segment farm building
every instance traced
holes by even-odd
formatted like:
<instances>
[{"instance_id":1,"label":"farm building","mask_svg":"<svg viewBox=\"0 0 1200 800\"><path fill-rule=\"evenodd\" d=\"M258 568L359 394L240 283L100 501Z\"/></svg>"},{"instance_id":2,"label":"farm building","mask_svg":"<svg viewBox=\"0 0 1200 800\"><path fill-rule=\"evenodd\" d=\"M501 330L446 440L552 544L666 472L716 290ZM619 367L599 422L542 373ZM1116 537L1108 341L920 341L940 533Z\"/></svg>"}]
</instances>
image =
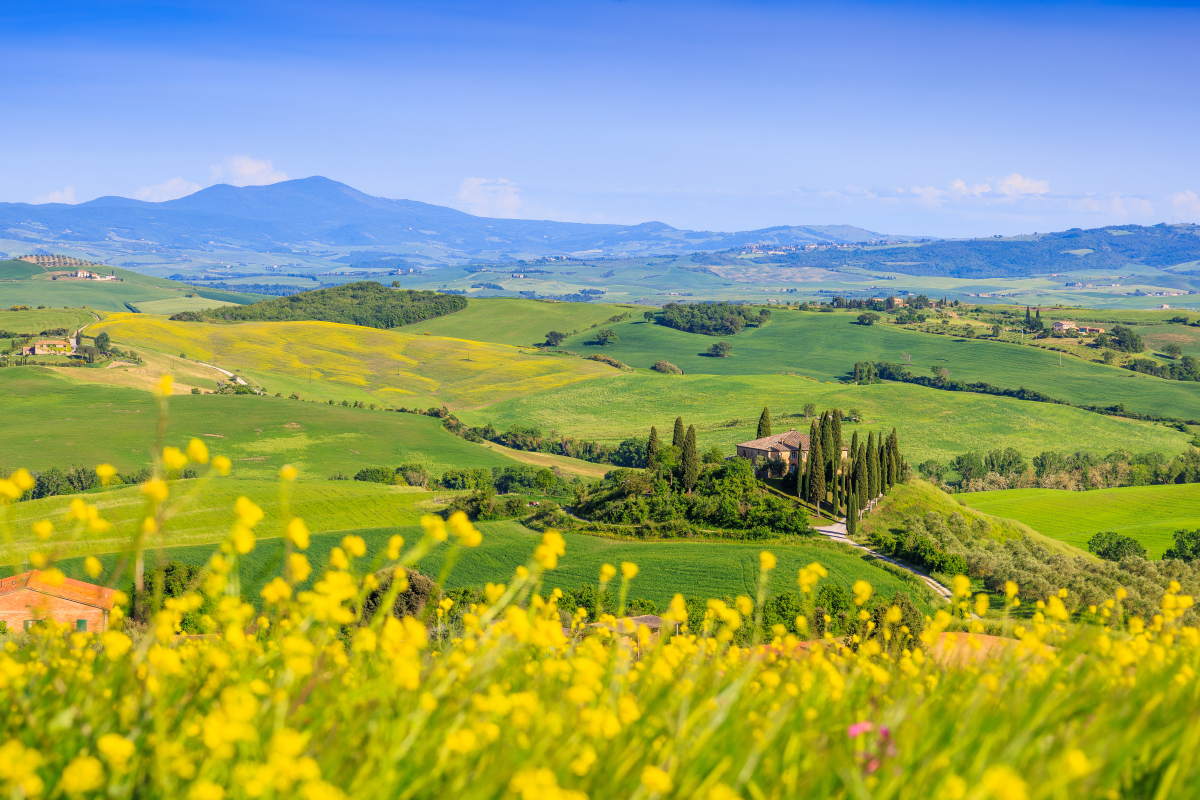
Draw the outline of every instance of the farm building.
<instances>
[{"instance_id":1,"label":"farm building","mask_svg":"<svg viewBox=\"0 0 1200 800\"><path fill-rule=\"evenodd\" d=\"M38 621L51 620L77 631L102 632L106 630L113 603L114 590L64 577L58 582L41 570L33 570L10 577L0 579L0 620L9 631L28 629Z\"/></svg>"},{"instance_id":2,"label":"farm building","mask_svg":"<svg viewBox=\"0 0 1200 800\"><path fill-rule=\"evenodd\" d=\"M1053 329L1055 332L1062 333L1073 330L1086 334L1104 334L1106 329L1094 327L1079 327L1074 321L1066 320L1064 321L1057 321L1053 323Z\"/></svg>"},{"instance_id":3,"label":"farm building","mask_svg":"<svg viewBox=\"0 0 1200 800\"><path fill-rule=\"evenodd\" d=\"M69 354L73 352L72 342L68 340L42 340L33 345L21 349L21 355L38 355Z\"/></svg>"},{"instance_id":4,"label":"farm building","mask_svg":"<svg viewBox=\"0 0 1200 800\"><path fill-rule=\"evenodd\" d=\"M810 447L809 436L793 429L787 432L737 444L736 449L737 457L748 459L757 469L759 459L766 461L779 461L786 460L788 465L787 471L791 472L806 462ZM848 457L848 447L842 447L842 458Z\"/></svg>"}]
</instances>

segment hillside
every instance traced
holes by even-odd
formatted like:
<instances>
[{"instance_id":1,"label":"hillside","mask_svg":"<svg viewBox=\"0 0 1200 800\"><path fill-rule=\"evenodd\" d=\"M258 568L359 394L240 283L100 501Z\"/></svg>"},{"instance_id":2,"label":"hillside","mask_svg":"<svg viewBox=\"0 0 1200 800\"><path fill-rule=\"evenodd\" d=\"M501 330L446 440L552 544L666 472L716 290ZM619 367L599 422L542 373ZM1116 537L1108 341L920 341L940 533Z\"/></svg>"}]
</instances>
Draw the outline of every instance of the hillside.
<instances>
[{"instance_id":1,"label":"hillside","mask_svg":"<svg viewBox=\"0 0 1200 800\"><path fill-rule=\"evenodd\" d=\"M468 298L466 309L441 318L428 320L412 327L407 332L420 333L512 345L530 345L543 342L548 331L559 331L570 334L576 330L587 330L593 326L608 322L612 317L627 314L640 318L644 309L621 306L583 303L548 302L522 299L521 298Z\"/></svg>"},{"instance_id":2,"label":"hillside","mask_svg":"<svg viewBox=\"0 0 1200 800\"><path fill-rule=\"evenodd\" d=\"M485 218L418 201L373 197L329 178L317 176L262 186L214 185L183 198L157 203L118 197L103 197L76 205L0 203L0 226L18 237L23 230L38 242L101 242L117 230L124 239L143 239L169 249L195 248L216 239L267 252L315 243L332 246L436 245L466 256L493 256L517 253L548 254L595 250L599 252L689 252L761 241L765 235L797 243L821 243L874 240L882 235L850 226L795 226L737 233L682 231L659 222L624 225Z\"/></svg>"},{"instance_id":3,"label":"hillside","mask_svg":"<svg viewBox=\"0 0 1200 800\"><path fill-rule=\"evenodd\" d=\"M447 315L466 308L466 300L462 297L426 291L416 291L388 288L377 282L361 281L335 287L304 292L277 299L264 300L246 305L226 306L204 311L198 316L225 321L323 321L386 329ZM196 322L195 314L185 314L172 317Z\"/></svg>"},{"instance_id":4,"label":"hillside","mask_svg":"<svg viewBox=\"0 0 1200 800\"><path fill-rule=\"evenodd\" d=\"M336 472L352 474L365 467L423 461L438 476L448 468L507 466L518 463L501 453L466 441L445 431L436 418L334 406L270 397L180 394L171 398L166 440L185 444L194 436L206 441L214 453L222 453L233 459L236 477L273 479L285 463L298 467L301 480L323 481ZM147 466L157 427L157 405L151 393L130 388L76 382L39 367L0 368L0 389L6 415L23 421L0 437L0 469L10 470L23 465L31 470L108 463L129 474ZM74 373L110 371L75 369Z\"/></svg>"},{"instance_id":5,"label":"hillside","mask_svg":"<svg viewBox=\"0 0 1200 800\"><path fill-rule=\"evenodd\" d=\"M387 406L474 408L521 395L533 395L576 382L612 377L619 372L596 362L522 352L516 347L325 322L248 322L216 325L173 321L147 315L113 314L88 332L106 331L122 347L132 346L172 354L185 353L188 357L238 372L273 393L294 394L309 400L361 400Z\"/></svg>"},{"instance_id":6,"label":"hillside","mask_svg":"<svg viewBox=\"0 0 1200 800\"><path fill-rule=\"evenodd\" d=\"M1190 224L1160 225L1150 227L1132 225L1084 230L1079 229L1017 237L938 241L910 246L806 251L748 259L750 263L831 269L846 267L914 275L966 278L1015 277L1096 269L1105 270L1137 265L1160 268L1200 261L1200 226ZM701 254L690 258L697 264L727 264L728 254L713 256Z\"/></svg>"},{"instance_id":7,"label":"hillside","mask_svg":"<svg viewBox=\"0 0 1200 800\"><path fill-rule=\"evenodd\" d=\"M1086 549L1088 539L1101 531L1112 531L1132 537L1145 546L1151 558L1161 558L1164 551L1172 545L1174 531L1200 529L1200 484L1127 487L1077 492L1046 489L1023 489L959 494L959 501L973 508L1016 519L1052 538Z\"/></svg>"}]
</instances>

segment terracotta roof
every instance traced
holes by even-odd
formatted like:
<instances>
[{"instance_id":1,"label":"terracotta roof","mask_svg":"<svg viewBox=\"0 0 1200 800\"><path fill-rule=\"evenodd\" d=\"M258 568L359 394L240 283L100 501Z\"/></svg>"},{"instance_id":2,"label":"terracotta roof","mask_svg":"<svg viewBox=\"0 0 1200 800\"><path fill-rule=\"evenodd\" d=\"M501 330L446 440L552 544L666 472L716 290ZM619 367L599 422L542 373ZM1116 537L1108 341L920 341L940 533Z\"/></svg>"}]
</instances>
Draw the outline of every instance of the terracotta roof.
<instances>
[{"instance_id":1,"label":"terracotta roof","mask_svg":"<svg viewBox=\"0 0 1200 800\"><path fill-rule=\"evenodd\" d=\"M27 589L51 596L69 600L93 607L109 610L113 607L114 590L104 587L68 578L64 579L60 585L53 585L46 580L44 571L34 570L14 576L0 579L0 596L23 589Z\"/></svg>"},{"instance_id":2,"label":"terracotta roof","mask_svg":"<svg viewBox=\"0 0 1200 800\"><path fill-rule=\"evenodd\" d=\"M809 438L808 434L801 434L794 429L784 433L737 444L738 447L742 447L761 450L769 450L788 451L798 449L805 451L809 451Z\"/></svg>"}]
</instances>

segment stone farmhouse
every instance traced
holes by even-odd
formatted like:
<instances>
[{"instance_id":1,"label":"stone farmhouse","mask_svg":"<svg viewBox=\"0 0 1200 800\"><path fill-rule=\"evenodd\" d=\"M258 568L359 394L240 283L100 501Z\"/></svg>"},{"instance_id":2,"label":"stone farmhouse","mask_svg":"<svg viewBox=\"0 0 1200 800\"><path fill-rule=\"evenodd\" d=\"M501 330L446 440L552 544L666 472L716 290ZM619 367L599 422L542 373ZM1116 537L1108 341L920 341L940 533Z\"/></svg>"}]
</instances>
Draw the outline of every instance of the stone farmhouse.
<instances>
[{"instance_id":1,"label":"stone farmhouse","mask_svg":"<svg viewBox=\"0 0 1200 800\"><path fill-rule=\"evenodd\" d=\"M736 456L750 460L756 470L786 460L788 473L793 472L806 463L810 447L809 436L792 429L785 433L777 434L742 443L736 444ZM841 455L843 459L848 458L848 446L843 446Z\"/></svg>"},{"instance_id":2,"label":"stone farmhouse","mask_svg":"<svg viewBox=\"0 0 1200 800\"><path fill-rule=\"evenodd\" d=\"M38 621L51 620L80 632L102 632L107 629L109 616L113 606L114 590L68 578L57 583L40 570L33 570L0 580L0 620L9 631L28 630Z\"/></svg>"},{"instance_id":3,"label":"stone farmhouse","mask_svg":"<svg viewBox=\"0 0 1200 800\"><path fill-rule=\"evenodd\" d=\"M70 354L74 352L74 348L71 340L40 340L36 344L22 348L21 355L39 355Z\"/></svg>"},{"instance_id":4,"label":"stone farmhouse","mask_svg":"<svg viewBox=\"0 0 1200 800\"><path fill-rule=\"evenodd\" d=\"M1076 330L1082 333L1089 334L1101 334L1105 333L1105 329L1096 327L1078 327L1074 321L1066 320L1068 321L1057 321L1053 323L1053 329L1055 332L1064 333L1070 330Z\"/></svg>"}]
</instances>

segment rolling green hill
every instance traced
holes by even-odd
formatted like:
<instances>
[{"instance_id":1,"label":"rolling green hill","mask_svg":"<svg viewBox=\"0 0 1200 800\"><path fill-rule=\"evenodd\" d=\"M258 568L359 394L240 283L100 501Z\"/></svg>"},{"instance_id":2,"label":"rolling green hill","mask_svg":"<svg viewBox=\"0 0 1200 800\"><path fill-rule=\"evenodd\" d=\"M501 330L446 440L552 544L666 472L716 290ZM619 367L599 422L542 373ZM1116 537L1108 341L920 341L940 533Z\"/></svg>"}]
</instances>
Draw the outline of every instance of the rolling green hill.
<instances>
[{"instance_id":1,"label":"rolling green hill","mask_svg":"<svg viewBox=\"0 0 1200 800\"><path fill-rule=\"evenodd\" d=\"M1060 368L1057 355L1040 348L916 332L894 325L862 326L854 323L858 312L812 313L776 310L764 328L748 328L735 336L719 337L685 333L637 318L609 326L620 336L619 342L601 347L587 344L596 334L590 330L569 338L562 346L585 354L603 352L637 368L648 368L657 360L666 359L690 374L739 375L794 373L824 381L843 379L857 361L901 361L904 353L912 355L912 372L927 375L933 366L948 368L953 379L986 382L1013 390L1022 386L1081 405L1110 405L1124 402L1129 409L1169 417L1200 418L1200 384L1159 379L1111 366L1065 357ZM703 354L714 342L725 340L734 346L729 358L715 358Z\"/></svg>"},{"instance_id":2,"label":"rolling green hill","mask_svg":"<svg viewBox=\"0 0 1200 800\"><path fill-rule=\"evenodd\" d=\"M43 330L59 328L66 328L70 331L74 331L95 321L97 316L85 309L77 308L56 308L38 309L34 307L26 311L14 311L0 308L0 330L18 333L30 333L37 335Z\"/></svg>"},{"instance_id":3,"label":"rolling green hill","mask_svg":"<svg viewBox=\"0 0 1200 800\"><path fill-rule=\"evenodd\" d=\"M577 330L583 331L612 317L628 313L640 319L645 308L583 303L554 302L511 298L478 298L468 300L467 308L450 316L433 319L407 326L404 330L411 333L428 332L433 335L487 342L526 346L544 341L546 333L554 330L569 334Z\"/></svg>"},{"instance_id":4,"label":"rolling green hill","mask_svg":"<svg viewBox=\"0 0 1200 800\"><path fill-rule=\"evenodd\" d=\"M55 307L88 307L102 312L128 311L128 304L140 309L139 303L158 301L154 309L157 313L171 313L193 307L193 299L184 297L188 293L197 294L210 302L244 304L263 300L262 295L206 289L197 289L172 281L117 268L105 268L106 272L111 270L122 280L118 282L71 280L54 280L39 266L20 261L0 262L0 309L21 304L33 307L44 305Z\"/></svg>"},{"instance_id":5,"label":"rolling green hill","mask_svg":"<svg viewBox=\"0 0 1200 800\"><path fill-rule=\"evenodd\" d=\"M462 420L478 426L489 422L502 430L514 425L531 425L613 443L632 435L646 436L652 423L667 437L677 414L697 426L701 451L715 444L731 454L734 443L755 438L757 420L764 406L771 408L776 432L793 427L806 432L810 421L800 416L805 404L812 402L819 410L837 406L847 412L858 409L866 424L842 426L848 438L852 431L897 427L906 458L914 464L931 457L943 462L965 451L1013 447L1030 457L1050 448L1069 452L1087 448L1104 454L1119 447L1135 452L1154 450L1173 456L1184 450L1191 436L1159 424L1137 422L1055 405L982 395L941 391L907 384L863 386L823 383L791 375L668 376L655 373L619 374L607 380L587 382L502 401L490 407L459 413Z\"/></svg>"},{"instance_id":6,"label":"rolling green hill","mask_svg":"<svg viewBox=\"0 0 1200 800\"><path fill-rule=\"evenodd\" d=\"M213 453L225 454L234 461L236 477L273 478L282 465L291 463L301 471L301 480L323 480L338 470L351 475L366 466L394 466L409 460L425 460L436 475L451 467L491 467L517 464L503 454L466 441L443 430L437 418L295 401L283 398L225 395L176 395L170 401L167 444L184 445L193 437L203 437ZM40 367L0 368L0 392L6 419L13 421L0 439L0 468L13 469L22 465L32 470L107 462L128 473L148 465L157 425L156 402L150 393L133 389L75 382Z\"/></svg>"},{"instance_id":7,"label":"rolling green hill","mask_svg":"<svg viewBox=\"0 0 1200 800\"><path fill-rule=\"evenodd\" d=\"M1018 520L1047 536L1086 549L1088 539L1098 532L1113 531L1133 537L1144 545L1152 558L1159 558L1173 543L1173 532L1200 528L1200 484L1128 487L1079 492L1045 489L1023 489L960 494L956 496L962 503L985 512Z\"/></svg>"},{"instance_id":8,"label":"rolling green hill","mask_svg":"<svg viewBox=\"0 0 1200 800\"><path fill-rule=\"evenodd\" d=\"M768 589L773 593L794 590L799 568L815 561L827 567L829 580L849 589L857 579L866 579L884 596L912 589L896 577L856 555L818 544L756 544L681 542L643 542L607 539L565 532L566 555L560 559L558 569L546 575L542 592L549 593L553 588L572 589L597 582L601 564L630 561L639 565L639 573L631 585L630 597L650 599L663 608L677 591L687 596L714 597L756 594L759 554L765 548L776 555L779 561ZM488 582L509 583L517 566L528 563L541 536L512 521L479 523L484 542L477 548L462 551L445 588L480 587ZM281 539L259 539L255 551L243 559L242 594L255 601L265 580L278 574L283 548ZM398 533L411 543L421 538L421 528L416 524L353 531L368 542L367 564L379 557L390 536ZM346 531L314 536L308 554L315 569L310 584L327 564L328 555ZM163 559L204 565L215 549L208 544L168 548ZM419 571L437 578L444 563L444 550L438 549L420 563ZM67 558L57 564L71 577L84 577L81 558ZM100 557L107 571L119 562L117 553ZM148 569L155 561L152 553L147 558Z\"/></svg>"}]
</instances>

